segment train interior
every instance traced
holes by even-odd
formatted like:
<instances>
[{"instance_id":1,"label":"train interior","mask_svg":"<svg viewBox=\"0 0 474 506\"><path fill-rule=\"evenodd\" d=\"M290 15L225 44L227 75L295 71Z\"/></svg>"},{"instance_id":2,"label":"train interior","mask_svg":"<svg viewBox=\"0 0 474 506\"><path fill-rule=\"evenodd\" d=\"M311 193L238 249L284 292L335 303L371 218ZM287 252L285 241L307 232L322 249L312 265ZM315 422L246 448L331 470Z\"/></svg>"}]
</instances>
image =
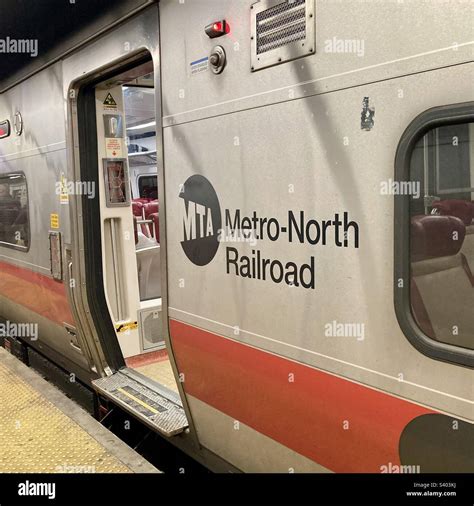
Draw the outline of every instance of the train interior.
<instances>
[{"instance_id":1,"label":"train interior","mask_svg":"<svg viewBox=\"0 0 474 506\"><path fill-rule=\"evenodd\" d=\"M411 256L411 300L413 316L426 335L438 341L472 349L474 345L472 333L474 314L471 309L474 304L474 123L466 123L444 126L431 130L420 139L413 152L410 169L410 179L413 184L410 211L411 223L410 246Z\"/></svg>"},{"instance_id":2,"label":"train interior","mask_svg":"<svg viewBox=\"0 0 474 506\"><path fill-rule=\"evenodd\" d=\"M128 369L151 382L177 394L178 388L163 338L161 305L162 297L160 229L159 225L160 207L157 162L154 74L151 63L127 73L127 77L111 79L96 86L96 103L100 165L103 169L101 180L101 206L103 226L103 255L105 292L120 346Z\"/></svg>"}]
</instances>

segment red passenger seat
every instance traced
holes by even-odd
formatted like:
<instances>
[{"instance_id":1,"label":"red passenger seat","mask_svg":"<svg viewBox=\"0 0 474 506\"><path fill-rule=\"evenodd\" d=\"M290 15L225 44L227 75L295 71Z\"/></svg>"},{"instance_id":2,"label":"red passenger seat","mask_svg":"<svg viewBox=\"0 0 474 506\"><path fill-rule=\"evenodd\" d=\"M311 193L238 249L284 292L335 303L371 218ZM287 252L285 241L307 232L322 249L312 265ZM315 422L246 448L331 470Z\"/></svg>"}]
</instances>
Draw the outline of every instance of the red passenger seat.
<instances>
[{"instance_id":1,"label":"red passenger seat","mask_svg":"<svg viewBox=\"0 0 474 506\"><path fill-rule=\"evenodd\" d=\"M454 216L421 215L412 217L411 224L411 258L412 262L447 256L455 255L461 250L465 235L465 227L462 221L458 218Z\"/></svg>"},{"instance_id":2,"label":"red passenger seat","mask_svg":"<svg viewBox=\"0 0 474 506\"><path fill-rule=\"evenodd\" d=\"M137 202L133 201L132 204L132 210L133 216L137 218L138 219L143 220L144 218L144 206L141 202ZM140 229L143 234L147 237L150 237L150 231L146 224L140 224ZM135 226L138 227L138 225L135 219ZM137 228L137 232L138 234L138 230Z\"/></svg>"},{"instance_id":3,"label":"red passenger seat","mask_svg":"<svg viewBox=\"0 0 474 506\"><path fill-rule=\"evenodd\" d=\"M155 239L158 243L160 242L159 227L159 215L158 213L154 213L150 215L150 217L153 222L153 235Z\"/></svg>"},{"instance_id":4,"label":"red passenger seat","mask_svg":"<svg viewBox=\"0 0 474 506\"><path fill-rule=\"evenodd\" d=\"M158 213L159 209L159 204L157 200L148 203L144 205L144 215L146 220L152 220L151 215L154 214ZM154 235L153 226L153 224L148 224L149 226L149 230L151 235Z\"/></svg>"},{"instance_id":5,"label":"red passenger seat","mask_svg":"<svg viewBox=\"0 0 474 506\"><path fill-rule=\"evenodd\" d=\"M150 199L148 198L136 198L131 202L138 202L144 204L148 203L149 201L150 203Z\"/></svg>"},{"instance_id":6,"label":"red passenger seat","mask_svg":"<svg viewBox=\"0 0 474 506\"><path fill-rule=\"evenodd\" d=\"M138 230L137 217L135 216L133 216L134 227L134 231L135 245L139 244L138 243Z\"/></svg>"},{"instance_id":7,"label":"red passenger seat","mask_svg":"<svg viewBox=\"0 0 474 506\"><path fill-rule=\"evenodd\" d=\"M132 204L132 211L133 215L139 217L143 217L143 203L135 201L133 201Z\"/></svg>"},{"instance_id":8,"label":"red passenger seat","mask_svg":"<svg viewBox=\"0 0 474 506\"><path fill-rule=\"evenodd\" d=\"M158 201L153 201L144 205L145 214L145 218L148 219L148 217L152 214L157 213L159 210L159 205Z\"/></svg>"},{"instance_id":9,"label":"red passenger seat","mask_svg":"<svg viewBox=\"0 0 474 506\"><path fill-rule=\"evenodd\" d=\"M472 224L474 217L474 206L472 202L458 199L447 199L447 200L436 202L432 205L438 214L446 216L454 216L462 220L466 228L466 235L461 252L464 256L472 272L474 272L474 225Z\"/></svg>"},{"instance_id":10,"label":"red passenger seat","mask_svg":"<svg viewBox=\"0 0 474 506\"><path fill-rule=\"evenodd\" d=\"M465 226L462 220L454 216L423 215L413 217L411 223L411 302L413 316L425 334L439 341L469 348L474 348L473 334L474 326L474 289L471 282L469 269L463 261L461 250L465 236Z\"/></svg>"},{"instance_id":11,"label":"red passenger seat","mask_svg":"<svg viewBox=\"0 0 474 506\"><path fill-rule=\"evenodd\" d=\"M473 219L474 209L472 202L463 200L453 199L448 199L433 203L433 208L437 210L440 215L448 215L455 216L459 218L464 222L465 226L470 226Z\"/></svg>"}]
</instances>

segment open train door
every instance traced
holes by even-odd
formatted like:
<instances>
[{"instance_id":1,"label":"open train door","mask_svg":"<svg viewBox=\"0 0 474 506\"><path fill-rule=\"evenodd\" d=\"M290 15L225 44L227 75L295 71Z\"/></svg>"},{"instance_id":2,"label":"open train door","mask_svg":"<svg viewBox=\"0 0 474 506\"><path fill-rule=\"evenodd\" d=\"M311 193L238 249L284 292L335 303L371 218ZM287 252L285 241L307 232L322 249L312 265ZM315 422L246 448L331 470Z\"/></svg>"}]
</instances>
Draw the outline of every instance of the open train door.
<instances>
[{"instance_id":1,"label":"open train door","mask_svg":"<svg viewBox=\"0 0 474 506\"><path fill-rule=\"evenodd\" d=\"M100 378L91 383L100 395L114 402L156 431L168 437L185 432L193 442L197 440L193 431L188 430L189 412L170 344L168 328L166 289L165 220L164 183L162 151L158 8L154 5L106 34L65 61L64 68L71 110L72 178L92 184L97 191L94 199L81 198L74 201L73 249L70 276L82 288L74 293L74 304L84 337L102 348L105 361L95 365Z\"/></svg>"}]
</instances>

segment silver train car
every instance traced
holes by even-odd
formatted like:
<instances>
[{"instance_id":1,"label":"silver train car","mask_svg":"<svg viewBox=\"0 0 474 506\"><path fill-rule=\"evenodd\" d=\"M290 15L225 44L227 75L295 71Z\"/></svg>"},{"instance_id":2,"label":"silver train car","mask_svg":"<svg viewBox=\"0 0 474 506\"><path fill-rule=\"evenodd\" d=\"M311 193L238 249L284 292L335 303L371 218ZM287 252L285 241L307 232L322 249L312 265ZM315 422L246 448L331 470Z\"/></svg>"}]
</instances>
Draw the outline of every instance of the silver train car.
<instances>
[{"instance_id":1,"label":"silver train car","mask_svg":"<svg viewBox=\"0 0 474 506\"><path fill-rule=\"evenodd\" d=\"M251 472L472 472L474 327L474 148L473 30L468 3L461 0L384 2L313 0L165 0L137 3L137 8L36 72L2 86L0 97L0 313L6 345L19 342L35 360L47 361L99 400L116 404L211 469Z\"/></svg>"}]
</instances>

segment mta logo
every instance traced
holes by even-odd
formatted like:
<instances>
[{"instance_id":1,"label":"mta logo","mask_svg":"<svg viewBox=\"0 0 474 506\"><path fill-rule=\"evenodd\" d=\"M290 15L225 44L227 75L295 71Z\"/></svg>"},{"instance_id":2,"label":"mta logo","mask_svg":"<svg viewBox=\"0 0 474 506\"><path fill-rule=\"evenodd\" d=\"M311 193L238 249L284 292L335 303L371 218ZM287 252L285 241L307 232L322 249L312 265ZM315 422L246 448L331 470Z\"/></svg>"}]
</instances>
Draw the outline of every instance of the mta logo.
<instances>
[{"instance_id":1,"label":"mta logo","mask_svg":"<svg viewBox=\"0 0 474 506\"><path fill-rule=\"evenodd\" d=\"M187 179L183 186L179 196L183 202L182 210L183 214L183 240L181 244L184 252L190 261L199 266L207 265L216 255L219 245L218 235L222 225L221 211L217 195L211 183L204 177L200 175L194 175Z\"/></svg>"},{"instance_id":2,"label":"mta logo","mask_svg":"<svg viewBox=\"0 0 474 506\"><path fill-rule=\"evenodd\" d=\"M189 201L186 210L186 204L184 209L185 213L184 220L184 227L185 241L212 236L214 235L214 230L212 216L212 209L197 203Z\"/></svg>"}]
</instances>

